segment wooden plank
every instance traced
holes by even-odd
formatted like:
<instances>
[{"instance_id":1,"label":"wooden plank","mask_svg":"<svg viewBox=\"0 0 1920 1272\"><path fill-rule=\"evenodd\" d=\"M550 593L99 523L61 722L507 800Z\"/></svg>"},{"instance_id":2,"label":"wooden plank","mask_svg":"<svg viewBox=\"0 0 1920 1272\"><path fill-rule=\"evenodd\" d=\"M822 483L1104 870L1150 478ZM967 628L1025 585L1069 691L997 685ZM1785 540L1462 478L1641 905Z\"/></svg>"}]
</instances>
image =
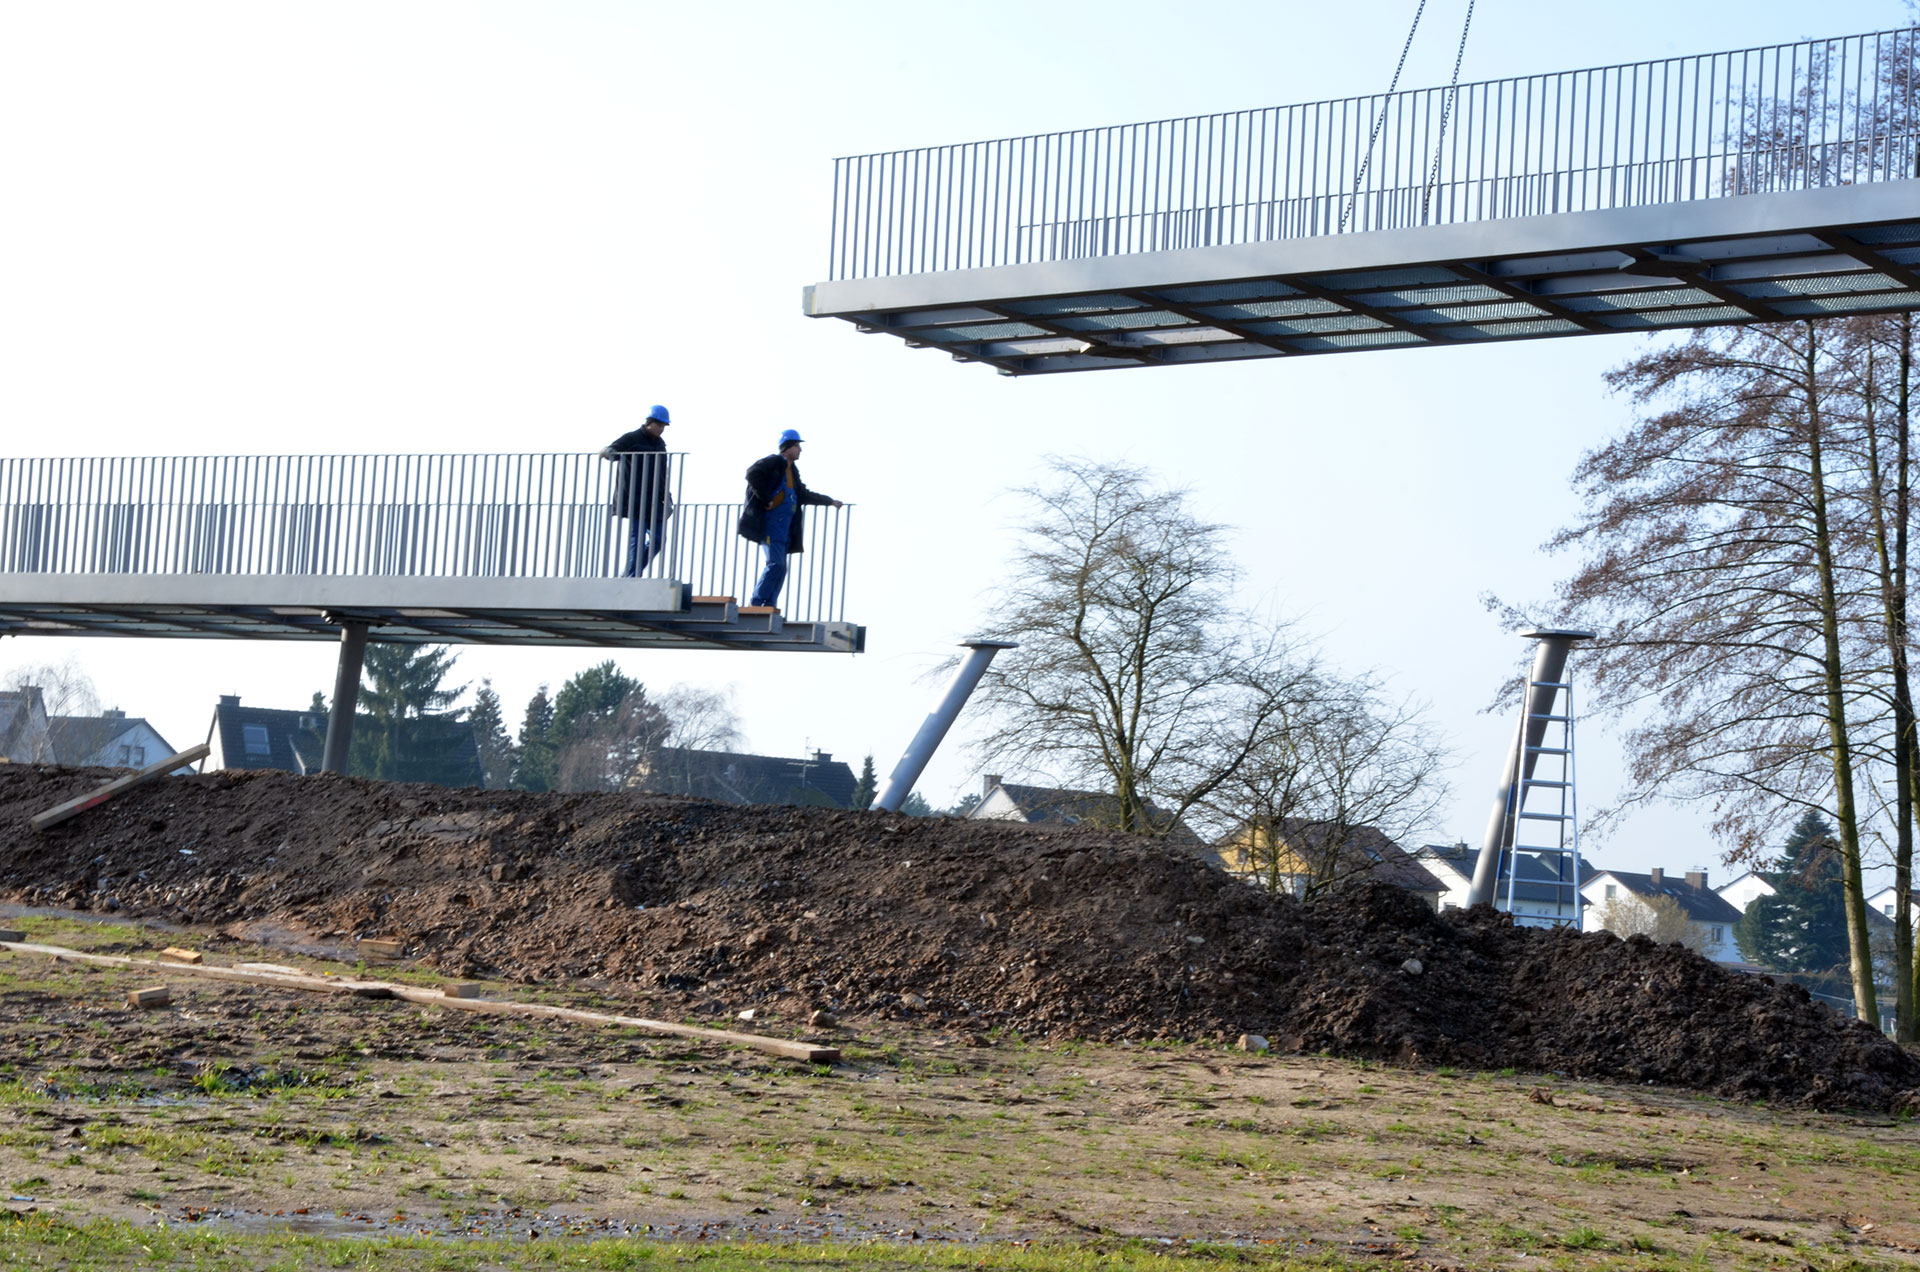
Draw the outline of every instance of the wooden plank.
<instances>
[{"instance_id":1,"label":"wooden plank","mask_svg":"<svg viewBox=\"0 0 1920 1272\"><path fill-rule=\"evenodd\" d=\"M171 1000L169 987L162 985L128 991L127 1006L139 1009L153 1009L170 1005Z\"/></svg>"},{"instance_id":2,"label":"wooden plank","mask_svg":"<svg viewBox=\"0 0 1920 1272\"><path fill-rule=\"evenodd\" d=\"M391 986L394 997L421 1004L490 1014L542 1016L589 1024L623 1026L666 1035L746 1046L768 1053L815 1063L836 1063L840 1058L840 1049L753 1035L660 1021L538 1004L448 997L440 992L398 984Z\"/></svg>"},{"instance_id":3,"label":"wooden plank","mask_svg":"<svg viewBox=\"0 0 1920 1272\"><path fill-rule=\"evenodd\" d=\"M391 997L386 983L304 974L280 974L201 964L176 964L123 956L94 954L44 944L21 943L8 947L16 952L46 955L59 961L98 966L151 969L172 974L187 974L243 983L373 998Z\"/></svg>"},{"instance_id":4,"label":"wooden plank","mask_svg":"<svg viewBox=\"0 0 1920 1272\"><path fill-rule=\"evenodd\" d=\"M161 951L159 956L162 961L185 964L199 964L204 960L201 952L177 947L167 947Z\"/></svg>"},{"instance_id":5,"label":"wooden plank","mask_svg":"<svg viewBox=\"0 0 1920 1272\"><path fill-rule=\"evenodd\" d=\"M694 596L689 599L691 604L727 604L734 603L737 598L730 596Z\"/></svg>"},{"instance_id":6,"label":"wooden plank","mask_svg":"<svg viewBox=\"0 0 1920 1272\"><path fill-rule=\"evenodd\" d=\"M0 929L0 943L20 943L26 940L25 932L14 929Z\"/></svg>"},{"instance_id":7,"label":"wooden plank","mask_svg":"<svg viewBox=\"0 0 1920 1272\"><path fill-rule=\"evenodd\" d=\"M165 775L174 769L197 762L210 754L210 745L202 743L158 761L134 773L111 781L90 793L62 803L33 816L30 823L36 831L43 831L108 801L130 789Z\"/></svg>"},{"instance_id":8,"label":"wooden plank","mask_svg":"<svg viewBox=\"0 0 1920 1272\"><path fill-rule=\"evenodd\" d=\"M742 616L770 615L779 613L777 606L744 605L738 607L737 613Z\"/></svg>"},{"instance_id":9,"label":"wooden plank","mask_svg":"<svg viewBox=\"0 0 1920 1272\"><path fill-rule=\"evenodd\" d=\"M358 941L357 948L361 957L369 961L393 961L399 959L404 953L404 942L396 940L368 938Z\"/></svg>"}]
</instances>

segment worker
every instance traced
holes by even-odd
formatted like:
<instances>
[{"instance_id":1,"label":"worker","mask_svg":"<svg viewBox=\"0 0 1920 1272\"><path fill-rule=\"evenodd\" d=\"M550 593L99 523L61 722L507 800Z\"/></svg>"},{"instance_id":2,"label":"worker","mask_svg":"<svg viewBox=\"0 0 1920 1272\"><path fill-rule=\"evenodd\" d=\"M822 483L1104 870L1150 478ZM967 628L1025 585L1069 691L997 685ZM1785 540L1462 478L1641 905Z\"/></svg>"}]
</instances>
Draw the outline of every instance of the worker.
<instances>
[{"instance_id":1,"label":"worker","mask_svg":"<svg viewBox=\"0 0 1920 1272\"><path fill-rule=\"evenodd\" d=\"M668 407L653 405L641 427L619 437L599 454L601 458L620 464L612 506L614 513L628 521L628 541L624 577L639 577L660 550L664 537L665 524L674 507L669 487L670 463L662 434L671 422Z\"/></svg>"},{"instance_id":2,"label":"worker","mask_svg":"<svg viewBox=\"0 0 1920 1272\"><path fill-rule=\"evenodd\" d=\"M789 427L780 434L777 452L753 463L746 472L747 490L737 529L741 536L763 546L766 565L749 602L755 606L776 606L786 578L788 556L803 550L801 506L814 505L844 506L840 500L810 490L802 481L797 465L803 442L798 431Z\"/></svg>"}]
</instances>

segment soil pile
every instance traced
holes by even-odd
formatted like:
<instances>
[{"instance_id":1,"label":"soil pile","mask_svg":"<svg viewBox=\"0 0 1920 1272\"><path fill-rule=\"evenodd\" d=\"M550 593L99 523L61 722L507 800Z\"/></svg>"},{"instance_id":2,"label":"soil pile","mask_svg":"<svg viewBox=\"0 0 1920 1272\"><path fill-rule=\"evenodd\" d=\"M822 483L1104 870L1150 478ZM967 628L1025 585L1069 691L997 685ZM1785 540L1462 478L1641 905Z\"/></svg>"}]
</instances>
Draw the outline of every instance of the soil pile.
<instances>
[{"instance_id":1,"label":"soil pile","mask_svg":"<svg viewBox=\"0 0 1920 1272\"><path fill-rule=\"evenodd\" d=\"M404 937L422 962L452 975L629 982L694 1013L885 1013L979 1034L998 1028L1111 1040L1265 1034L1279 1047L1419 1064L1519 1069L1692 1088L1741 1099L1831 1107L1905 1108L1920 1102L1920 1059L1783 983L1725 971L1679 946L1515 927L1491 910L1439 917L1412 894L1377 886L1306 906L1240 883L1173 847L1109 833L617 794L544 795L447 789L265 772L164 779L39 835L27 817L112 776L108 771L0 765L0 892L13 901L174 920L318 949L364 936Z\"/></svg>"}]
</instances>

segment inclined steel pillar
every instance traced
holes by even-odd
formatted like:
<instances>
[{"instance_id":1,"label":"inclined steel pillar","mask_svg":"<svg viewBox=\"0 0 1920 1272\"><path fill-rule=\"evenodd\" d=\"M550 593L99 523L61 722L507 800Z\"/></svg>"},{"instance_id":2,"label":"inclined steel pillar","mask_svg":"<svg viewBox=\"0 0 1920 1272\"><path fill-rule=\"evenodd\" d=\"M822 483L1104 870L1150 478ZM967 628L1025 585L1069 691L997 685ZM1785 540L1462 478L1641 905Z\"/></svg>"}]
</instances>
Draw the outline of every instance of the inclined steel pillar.
<instances>
[{"instance_id":1,"label":"inclined steel pillar","mask_svg":"<svg viewBox=\"0 0 1920 1272\"><path fill-rule=\"evenodd\" d=\"M1523 697L1524 707L1471 882L1467 899L1469 905L1494 902L1501 857L1516 841L1517 813L1513 796L1522 783L1532 778L1554 703L1561 688L1568 656L1574 641L1592 639L1595 632L1576 629L1531 629L1518 634L1537 642L1534 663Z\"/></svg>"},{"instance_id":2,"label":"inclined steel pillar","mask_svg":"<svg viewBox=\"0 0 1920 1272\"><path fill-rule=\"evenodd\" d=\"M938 706L926 719L891 774L873 807L897 813L997 653L1004 649L1017 648L1017 642L972 639L960 643L971 652L956 672Z\"/></svg>"},{"instance_id":3,"label":"inclined steel pillar","mask_svg":"<svg viewBox=\"0 0 1920 1272\"><path fill-rule=\"evenodd\" d=\"M342 637L326 736L322 771L343 774L346 770L363 667L368 627L366 622L342 621Z\"/></svg>"}]
</instances>

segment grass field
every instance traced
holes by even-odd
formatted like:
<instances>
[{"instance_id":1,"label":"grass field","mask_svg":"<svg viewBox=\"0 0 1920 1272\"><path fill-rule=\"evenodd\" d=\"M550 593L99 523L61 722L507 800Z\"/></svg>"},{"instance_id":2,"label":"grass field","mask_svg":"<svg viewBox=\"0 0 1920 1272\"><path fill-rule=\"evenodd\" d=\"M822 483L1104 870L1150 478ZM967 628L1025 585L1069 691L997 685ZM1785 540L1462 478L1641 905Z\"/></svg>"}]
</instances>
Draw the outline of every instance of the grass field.
<instances>
[{"instance_id":1,"label":"grass field","mask_svg":"<svg viewBox=\"0 0 1920 1272\"><path fill-rule=\"evenodd\" d=\"M1920 1126L1879 1115L1812 1114L1534 1074L1398 1070L1316 1056L1249 1055L1206 1046L1102 1047L956 1035L856 1022L841 1038L845 1062L825 1067L647 1034L167 977L175 1005L159 1012L127 1009L124 994L155 975L0 955L0 1179L11 1198L0 1220L0 1267L441 1268L712 1266L1189 1269L1220 1264L1284 1267L1853 1268L1920 1266ZM192 935L28 917L29 938L79 948L148 954ZM661 1015L665 1006L591 986L561 990L488 986L494 995ZM210 961L290 960L281 952L208 946ZM798 1037L803 1021L757 1020L755 1031Z\"/></svg>"}]
</instances>

